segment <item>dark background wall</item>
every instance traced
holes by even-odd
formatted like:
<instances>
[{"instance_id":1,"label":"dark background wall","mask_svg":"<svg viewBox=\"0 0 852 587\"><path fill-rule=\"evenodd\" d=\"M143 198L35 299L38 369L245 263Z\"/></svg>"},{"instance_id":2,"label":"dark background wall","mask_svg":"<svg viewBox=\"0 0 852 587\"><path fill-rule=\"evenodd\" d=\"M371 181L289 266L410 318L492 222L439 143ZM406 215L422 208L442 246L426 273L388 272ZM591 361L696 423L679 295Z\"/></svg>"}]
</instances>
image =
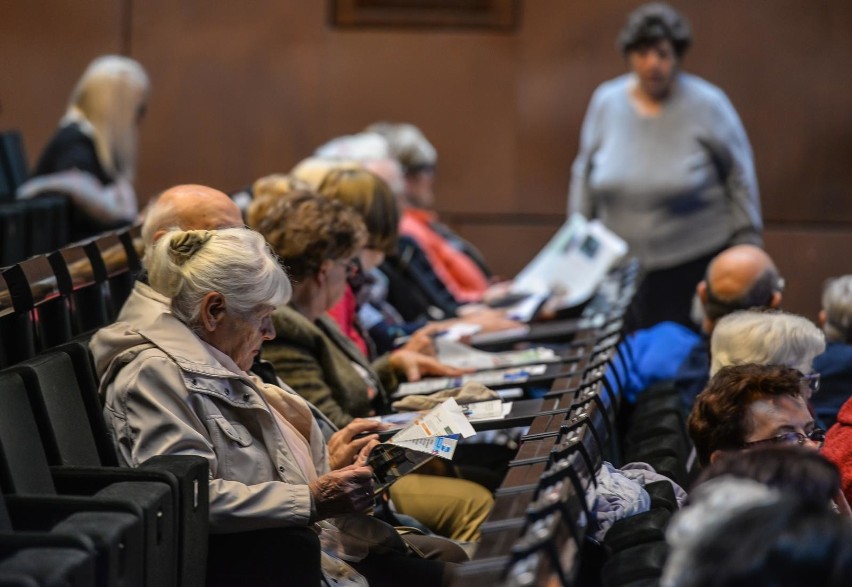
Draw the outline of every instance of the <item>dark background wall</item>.
<instances>
[{"instance_id":1,"label":"dark background wall","mask_svg":"<svg viewBox=\"0 0 852 587\"><path fill-rule=\"evenodd\" d=\"M0 127L21 129L32 161L51 135L75 81L93 56L118 51L138 59L148 69L154 89L141 133L141 156L137 189L142 199L174 183L202 182L231 192L268 173L288 170L322 142L380 119L411 121L421 127L439 150L438 209L461 233L478 243L498 272L511 277L563 222L570 163L576 152L579 129L589 97L598 83L626 69L613 43L626 13L640 2L623 0L521 0L519 25L512 33L469 29L335 29L328 24L329 3L316 0L256 0L248 3L223 0L12 0L5 3L0 20ZM852 177L852 4L847 0L716 0L671 2L691 18L695 40L684 67L725 89L739 112L754 147L763 201L767 247L788 279L786 308L815 317L821 283L826 276L852 272L852 202L848 196Z\"/></svg>"}]
</instances>

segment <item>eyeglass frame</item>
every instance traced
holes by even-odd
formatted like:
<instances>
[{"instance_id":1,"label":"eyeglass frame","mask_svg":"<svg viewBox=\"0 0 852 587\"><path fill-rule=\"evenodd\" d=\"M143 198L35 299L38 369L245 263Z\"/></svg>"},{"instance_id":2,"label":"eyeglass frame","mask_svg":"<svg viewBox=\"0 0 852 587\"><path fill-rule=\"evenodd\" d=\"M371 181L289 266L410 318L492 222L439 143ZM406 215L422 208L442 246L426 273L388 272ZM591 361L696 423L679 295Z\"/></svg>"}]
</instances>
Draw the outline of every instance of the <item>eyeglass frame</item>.
<instances>
[{"instance_id":1,"label":"eyeglass frame","mask_svg":"<svg viewBox=\"0 0 852 587\"><path fill-rule=\"evenodd\" d=\"M817 393L820 388L821 374L818 372L812 372L808 374L802 375L802 379L806 382L812 393Z\"/></svg>"},{"instance_id":2,"label":"eyeglass frame","mask_svg":"<svg viewBox=\"0 0 852 587\"><path fill-rule=\"evenodd\" d=\"M822 446L825 441L826 431L820 428L814 428L811 432L804 434L797 432L788 432L765 439L743 443L741 448L752 448L759 446L774 444L785 444L790 445L803 446L807 440L817 443Z\"/></svg>"}]
</instances>

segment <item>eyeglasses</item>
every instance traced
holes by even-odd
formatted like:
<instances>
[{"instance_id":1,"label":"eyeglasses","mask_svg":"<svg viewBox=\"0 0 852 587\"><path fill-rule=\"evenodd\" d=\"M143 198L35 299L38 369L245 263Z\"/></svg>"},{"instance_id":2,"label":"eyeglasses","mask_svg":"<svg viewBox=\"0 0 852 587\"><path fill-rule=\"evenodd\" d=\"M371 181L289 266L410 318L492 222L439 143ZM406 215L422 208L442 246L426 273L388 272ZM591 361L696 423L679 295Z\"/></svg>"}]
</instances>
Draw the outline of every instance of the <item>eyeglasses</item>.
<instances>
[{"instance_id":1,"label":"eyeglasses","mask_svg":"<svg viewBox=\"0 0 852 587\"><path fill-rule=\"evenodd\" d=\"M812 373L802 376L802 379L807 382L807 384L811 391L814 393L818 392L820 388L820 373L816 372L812 372Z\"/></svg>"},{"instance_id":2,"label":"eyeglasses","mask_svg":"<svg viewBox=\"0 0 852 587\"><path fill-rule=\"evenodd\" d=\"M816 427L814 430L806 434L795 432L788 432L771 438L750 442L744 443L742 448L752 448L756 446L775 444L788 444L792 445L803 446L807 440L817 443L822 445L825 440L825 431Z\"/></svg>"},{"instance_id":3,"label":"eyeglasses","mask_svg":"<svg viewBox=\"0 0 852 587\"><path fill-rule=\"evenodd\" d=\"M361 273L361 266L359 258L357 256L349 259L341 260L336 261L336 263L344 267L346 272L347 279L351 279Z\"/></svg>"}]
</instances>

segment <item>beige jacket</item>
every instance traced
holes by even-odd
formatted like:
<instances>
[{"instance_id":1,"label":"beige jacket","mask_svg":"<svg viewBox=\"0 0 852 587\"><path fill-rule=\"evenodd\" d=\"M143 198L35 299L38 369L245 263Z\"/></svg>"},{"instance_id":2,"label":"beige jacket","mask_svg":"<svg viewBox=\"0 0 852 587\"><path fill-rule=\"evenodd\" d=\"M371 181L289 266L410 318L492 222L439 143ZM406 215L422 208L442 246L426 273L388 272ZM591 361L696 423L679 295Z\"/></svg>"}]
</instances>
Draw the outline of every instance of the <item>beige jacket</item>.
<instances>
[{"instance_id":1,"label":"beige jacket","mask_svg":"<svg viewBox=\"0 0 852 587\"><path fill-rule=\"evenodd\" d=\"M127 323L116 323L98 332L91 343L105 403L104 414L121 461L132 467L158 454L191 454L204 456L210 462L210 501L211 531L232 532L282 526L306 525L312 521L312 505L307 478L291 455L291 451L272 414L263 393L309 442L313 462L319 476L329 470L325 441L305 401L290 390L264 384L259 379L237 374L223 366L200 339L171 314L161 314L149 325L136 330Z\"/></svg>"}]
</instances>

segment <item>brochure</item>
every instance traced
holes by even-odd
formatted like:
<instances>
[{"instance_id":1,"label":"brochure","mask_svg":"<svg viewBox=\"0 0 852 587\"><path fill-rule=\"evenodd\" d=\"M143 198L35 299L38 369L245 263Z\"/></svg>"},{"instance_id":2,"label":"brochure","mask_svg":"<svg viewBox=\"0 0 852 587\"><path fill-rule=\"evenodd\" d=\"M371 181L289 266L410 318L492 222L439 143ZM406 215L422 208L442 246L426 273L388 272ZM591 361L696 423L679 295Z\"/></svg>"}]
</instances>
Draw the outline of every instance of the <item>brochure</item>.
<instances>
[{"instance_id":1,"label":"brochure","mask_svg":"<svg viewBox=\"0 0 852 587\"><path fill-rule=\"evenodd\" d=\"M489 352L478 350L459 342L436 338L437 359L444 364L459 368L470 368L480 370L501 367L516 367L536 363L557 362L561 360L553 350L545 347L538 347L515 351L495 352Z\"/></svg>"},{"instance_id":2,"label":"brochure","mask_svg":"<svg viewBox=\"0 0 852 587\"><path fill-rule=\"evenodd\" d=\"M392 394L391 398L395 399L413 394L427 395L445 389L459 387L470 381L479 382L486 386L501 385L507 383L516 383L521 384L527 381L530 377L543 374L547 368L548 364L535 364L529 366L483 371L456 377L434 377L415 382L411 382L400 384L396 392Z\"/></svg>"},{"instance_id":3,"label":"brochure","mask_svg":"<svg viewBox=\"0 0 852 587\"><path fill-rule=\"evenodd\" d=\"M388 440L375 446L367 459L367 464L373 468L374 490L376 494L383 492L400 477L417 469L435 456L449 460L453 458L458 439L473 436L475 432L463 410L454 399L450 398L426 413L420 415Z\"/></svg>"}]
</instances>

